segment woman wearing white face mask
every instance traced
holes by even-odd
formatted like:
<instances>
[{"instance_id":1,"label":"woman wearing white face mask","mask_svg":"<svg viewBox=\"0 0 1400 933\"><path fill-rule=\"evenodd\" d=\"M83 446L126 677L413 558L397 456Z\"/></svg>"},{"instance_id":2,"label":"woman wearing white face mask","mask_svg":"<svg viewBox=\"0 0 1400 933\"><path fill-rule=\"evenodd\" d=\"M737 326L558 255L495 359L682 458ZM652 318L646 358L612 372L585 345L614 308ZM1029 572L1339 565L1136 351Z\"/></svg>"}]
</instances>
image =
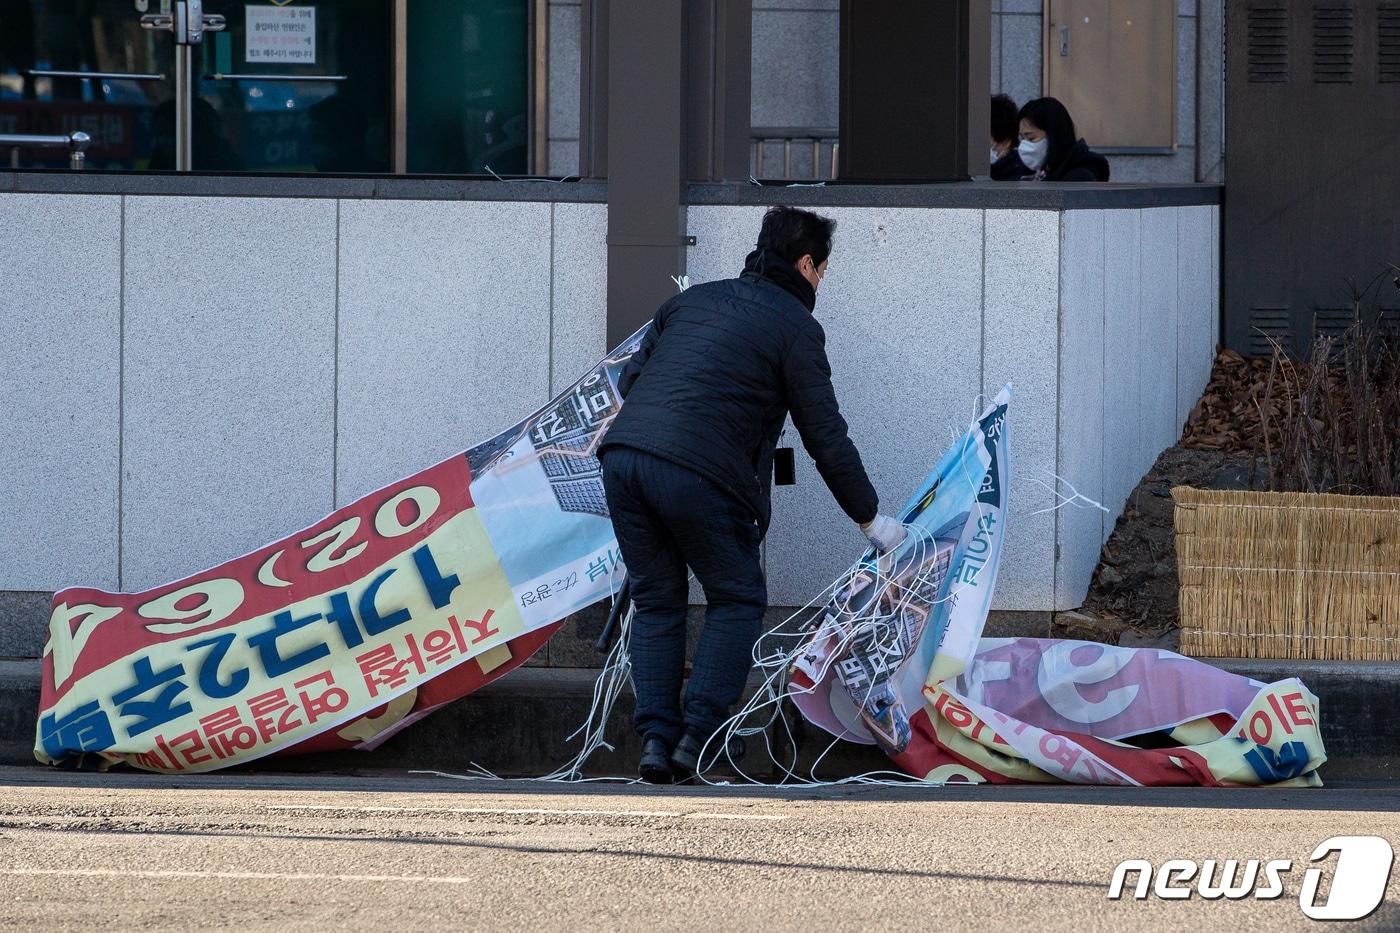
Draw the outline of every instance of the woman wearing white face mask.
<instances>
[{"instance_id":1,"label":"woman wearing white face mask","mask_svg":"<svg viewBox=\"0 0 1400 933\"><path fill-rule=\"evenodd\" d=\"M991 124L990 177L996 181L1018 181L1031 173L1019 157L1017 145L1019 139L1018 132L1019 110L1013 99L1004 94L998 94L991 99Z\"/></svg>"},{"instance_id":2,"label":"woman wearing white face mask","mask_svg":"<svg viewBox=\"0 0 1400 933\"><path fill-rule=\"evenodd\" d=\"M1018 149L1021 159L1036 180L1102 182L1108 181L1110 172L1107 159L1089 148L1083 139L1078 138L1073 121L1065 107L1057 99L1045 97L1029 102L1020 111L1020 143Z\"/></svg>"}]
</instances>

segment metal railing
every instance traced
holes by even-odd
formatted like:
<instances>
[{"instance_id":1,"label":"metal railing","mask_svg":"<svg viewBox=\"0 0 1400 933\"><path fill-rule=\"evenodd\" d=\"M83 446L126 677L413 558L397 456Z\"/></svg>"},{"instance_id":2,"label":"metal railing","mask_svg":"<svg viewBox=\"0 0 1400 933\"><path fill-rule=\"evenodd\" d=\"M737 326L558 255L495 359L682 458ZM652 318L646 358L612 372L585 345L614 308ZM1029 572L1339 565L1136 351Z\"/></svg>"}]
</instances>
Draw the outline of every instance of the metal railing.
<instances>
[{"instance_id":1,"label":"metal railing","mask_svg":"<svg viewBox=\"0 0 1400 933\"><path fill-rule=\"evenodd\" d=\"M836 179L839 149L838 130L831 128L784 127L752 127L750 135L753 146L752 152L755 178L778 178L789 180L799 177L794 174L794 154L798 152L800 161L807 162L805 157L810 151L810 171L799 176L816 180L832 180ZM767 173L765 157L771 146L782 146L782 175Z\"/></svg>"},{"instance_id":2,"label":"metal railing","mask_svg":"<svg viewBox=\"0 0 1400 933\"><path fill-rule=\"evenodd\" d=\"M86 162L86 150L92 140L85 132L74 132L66 135L0 134L0 149L7 148L11 149L10 164L11 168L20 169L19 157L21 149L32 148L67 148L70 154L70 168L76 171L84 169Z\"/></svg>"},{"instance_id":3,"label":"metal railing","mask_svg":"<svg viewBox=\"0 0 1400 933\"><path fill-rule=\"evenodd\" d=\"M59 70L45 69L28 69L27 73L30 77L41 78L64 78L130 81L164 81L166 76L161 73L143 73Z\"/></svg>"}]
</instances>

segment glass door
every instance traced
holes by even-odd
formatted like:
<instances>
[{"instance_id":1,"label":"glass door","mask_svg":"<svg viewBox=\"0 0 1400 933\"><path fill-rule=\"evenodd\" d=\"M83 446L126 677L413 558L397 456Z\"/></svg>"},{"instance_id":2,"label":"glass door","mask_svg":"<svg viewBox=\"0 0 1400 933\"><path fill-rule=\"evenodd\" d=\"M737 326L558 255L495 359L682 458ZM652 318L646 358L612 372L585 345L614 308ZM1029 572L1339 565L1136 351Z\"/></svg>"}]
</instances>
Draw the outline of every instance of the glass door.
<instances>
[{"instance_id":1,"label":"glass door","mask_svg":"<svg viewBox=\"0 0 1400 933\"><path fill-rule=\"evenodd\" d=\"M87 164L90 169L295 173L523 174L529 170L531 6L527 0L300 0L0 0L0 134L59 136L81 131L91 136ZM70 154L62 148L9 148L0 140L0 166L67 168ZM400 164L393 163L397 137Z\"/></svg>"},{"instance_id":2,"label":"glass door","mask_svg":"<svg viewBox=\"0 0 1400 933\"><path fill-rule=\"evenodd\" d=\"M168 37L144 30L139 20L148 0L0 0L0 135L65 135L80 131L92 138L87 153L87 168L99 170L133 170L174 167L174 49ZM14 148L0 144L0 166L68 168L69 152L56 148Z\"/></svg>"},{"instance_id":3,"label":"glass door","mask_svg":"<svg viewBox=\"0 0 1400 933\"><path fill-rule=\"evenodd\" d=\"M225 16L223 31L208 34L196 54L197 89L194 110L196 169L203 151L212 150L203 161L217 160L219 171L356 173L389 173L392 3L381 0L336 0L332 2L237 2L205 0L205 13ZM201 119L209 128L200 136Z\"/></svg>"}]
</instances>

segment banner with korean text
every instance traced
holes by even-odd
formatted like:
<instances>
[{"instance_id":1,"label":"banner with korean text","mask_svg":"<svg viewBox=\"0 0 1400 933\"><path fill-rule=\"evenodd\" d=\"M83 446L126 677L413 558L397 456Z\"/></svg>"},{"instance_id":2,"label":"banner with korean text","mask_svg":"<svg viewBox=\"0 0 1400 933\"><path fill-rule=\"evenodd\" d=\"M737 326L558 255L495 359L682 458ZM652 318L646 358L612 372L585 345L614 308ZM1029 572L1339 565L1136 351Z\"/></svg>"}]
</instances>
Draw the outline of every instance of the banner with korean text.
<instances>
[{"instance_id":1,"label":"banner with korean text","mask_svg":"<svg viewBox=\"0 0 1400 933\"><path fill-rule=\"evenodd\" d=\"M606 506L596 448L620 405L616 378L639 342L640 332L554 400L519 424L487 442L341 508L310 528L189 578L134 595L71 587L55 594L44 655L35 753L40 762L59 763L85 755L160 772L205 772L275 753L375 747L401 728L520 665L546 641L566 616L617 591L624 575Z\"/></svg>"},{"instance_id":2,"label":"banner with korean text","mask_svg":"<svg viewBox=\"0 0 1400 933\"><path fill-rule=\"evenodd\" d=\"M910 533L901 548L883 557L868 552L823 608L791 666L790 687L794 703L808 720L846 741L878 745L898 768L922 779L941 782L1058 782L1139 785L1321 785L1318 769L1326 761L1316 697L1295 677L1268 685L1165 650L1128 648L1071 640L981 638L991 602L1008 522L1009 457L1008 390L1004 391L950 450L899 514Z\"/></svg>"}]
</instances>

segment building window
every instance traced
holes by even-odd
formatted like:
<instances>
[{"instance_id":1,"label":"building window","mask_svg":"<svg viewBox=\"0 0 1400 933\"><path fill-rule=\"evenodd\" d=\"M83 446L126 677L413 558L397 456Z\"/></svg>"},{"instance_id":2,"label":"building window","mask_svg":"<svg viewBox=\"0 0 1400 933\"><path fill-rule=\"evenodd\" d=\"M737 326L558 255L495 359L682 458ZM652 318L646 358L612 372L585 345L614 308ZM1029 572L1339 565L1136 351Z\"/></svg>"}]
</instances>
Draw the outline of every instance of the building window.
<instances>
[{"instance_id":1,"label":"building window","mask_svg":"<svg viewBox=\"0 0 1400 933\"><path fill-rule=\"evenodd\" d=\"M257 0L204 0L204 13L224 17L224 29L207 32L191 50L191 75L182 85L177 78L177 50L172 33L142 27L142 17L173 7L169 0L0 0L0 136L20 134L58 136L84 131L90 138L86 167L95 170L174 170L180 165L182 127L188 124L188 167L197 171L349 174L405 171L438 174L525 173L529 155L530 0ZM65 149L7 146L0 137L0 167L61 168L70 165ZM179 105L183 95L189 98L188 117Z\"/></svg>"}]
</instances>

